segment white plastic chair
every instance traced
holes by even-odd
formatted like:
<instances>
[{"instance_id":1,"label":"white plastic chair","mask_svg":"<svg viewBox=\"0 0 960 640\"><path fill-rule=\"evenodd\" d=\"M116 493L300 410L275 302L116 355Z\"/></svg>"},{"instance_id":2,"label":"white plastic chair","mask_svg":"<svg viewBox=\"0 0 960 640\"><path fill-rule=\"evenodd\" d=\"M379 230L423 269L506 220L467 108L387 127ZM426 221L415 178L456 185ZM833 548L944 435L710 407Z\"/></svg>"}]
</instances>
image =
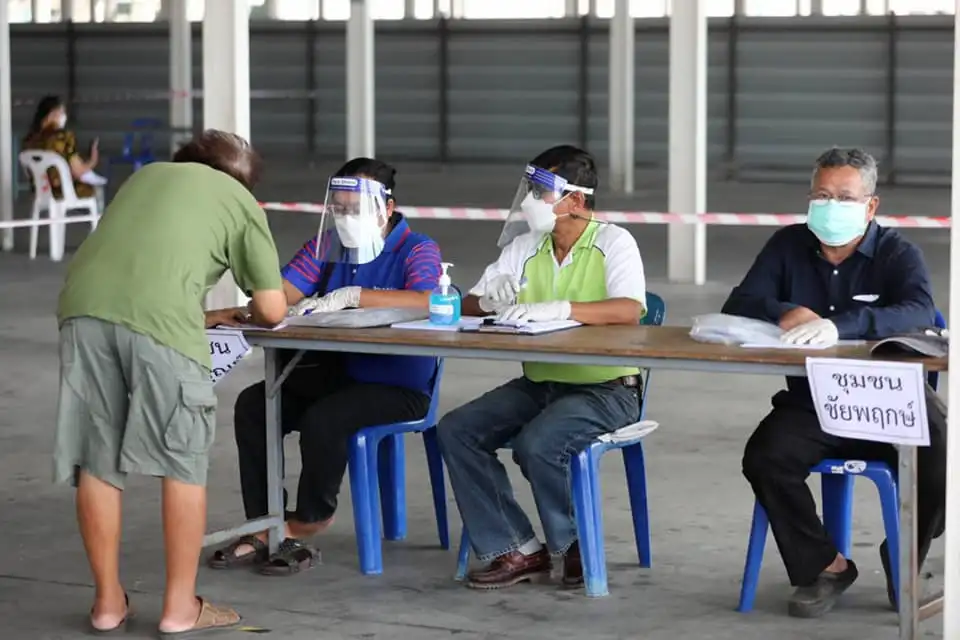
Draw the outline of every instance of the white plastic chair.
<instances>
[{"instance_id":1,"label":"white plastic chair","mask_svg":"<svg viewBox=\"0 0 960 640\"><path fill-rule=\"evenodd\" d=\"M55 152L40 150L26 150L19 153L19 162L29 171L35 186L35 195L32 212L32 218L35 222L40 220L42 212L46 210L51 221L49 225L49 247L50 260L61 261L65 250L65 223L54 221L66 219L68 212L79 211L92 217L90 224L92 232L96 227L101 212L97 197L78 198L75 192L73 178L68 164L62 156ZM58 172L61 186L61 199L55 198L46 172L52 168ZM39 223L30 227L30 259L36 258L39 230Z\"/></svg>"}]
</instances>

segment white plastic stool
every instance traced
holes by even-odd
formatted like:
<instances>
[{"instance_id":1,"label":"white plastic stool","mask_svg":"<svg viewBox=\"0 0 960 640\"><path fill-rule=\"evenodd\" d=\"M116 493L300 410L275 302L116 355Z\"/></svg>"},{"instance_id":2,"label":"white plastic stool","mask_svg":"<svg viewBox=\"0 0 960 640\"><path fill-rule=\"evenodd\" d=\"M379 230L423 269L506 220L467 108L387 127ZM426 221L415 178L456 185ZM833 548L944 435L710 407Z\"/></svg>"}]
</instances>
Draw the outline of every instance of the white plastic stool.
<instances>
[{"instance_id":1,"label":"white plastic stool","mask_svg":"<svg viewBox=\"0 0 960 640\"><path fill-rule=\"evenodd\" d=\"M92 217L90 221L91 231L95 230L100 214L100 209L97 197L78 198L75 191L72 174L68 164L62 156L55 152L40 150L26 150L19 153L19 161L31 174L35 188L35 196L32 211L32 220L39 222L42 211L47 211L50 220L49 229L49 248L50 260L61 261L65 250L65 223L56 221L66 219L68 213L79 210ZM46 172L51 168L56 170L59 176L61 191L60 200L55 198ZM37 251L39 223L30 227L30 258L35 259Z\"/></svg>"}]
</instances>

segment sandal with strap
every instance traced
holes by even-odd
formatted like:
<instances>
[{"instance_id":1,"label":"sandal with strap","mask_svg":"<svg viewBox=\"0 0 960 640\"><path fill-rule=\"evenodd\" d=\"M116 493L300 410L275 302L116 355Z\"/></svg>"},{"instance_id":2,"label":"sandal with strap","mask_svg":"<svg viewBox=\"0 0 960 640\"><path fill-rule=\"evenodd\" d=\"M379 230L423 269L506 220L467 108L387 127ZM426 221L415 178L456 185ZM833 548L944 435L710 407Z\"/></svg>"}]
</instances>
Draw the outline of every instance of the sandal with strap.
<instances>
[{"instance_id":1,"label":"sandal with strap","mask_svg":"<svg viewBox=\"0 0 960 640\"><path fill-rule=\"evenodd\" d=\"M320 552L294 538L287 538L281 542L277 552L259 567L259 572L264 575L273 576L290 576L312 567L320 562Z\"/></svg>"},{"instance_id":2,"label":"sandal with strap","mask_svg":"<svg viewBox=\"0 0 960 640\"><path fill-rule=\"evenodd\" d=\"M191 638L208 632L225 630L236 626L242 619L240 615L231 608L216 606L198 596L197 600L200 605L200 612L196 621L190 629L177 632L169 632L159 631L159 637L163 640L177 638Z\"/></svg>"},{"instance_id":3,"label":"sandal with strap","mask_svg":"<svg viewBox=\"0 0 960 640\"><path fill-rule=\"evenodd\" d=\"M91 609L88 630L91 635L100 636L119 634L126 631L129 622L133 617L133 613L131 609L128 595L125 593L126 612L122 620L115 626L108 629L102 629L94 626L92 621L93 609Z\"/></svg>"},{"instance_id":4,"label":"sandal with strap","mask_svg":"<svg viewBox=\"0 0 960 640\"><path fill-rule=\"evenodd\" d=\"M269 556L268 545L255 536L249 535L240 538L226 547L214 552L207 562L208 566L213 569L222 570L258 564L267 560ZM245 545L252 546L253 550L241 555L237 555L237 549Z\"/></svg>"}]
</instances>

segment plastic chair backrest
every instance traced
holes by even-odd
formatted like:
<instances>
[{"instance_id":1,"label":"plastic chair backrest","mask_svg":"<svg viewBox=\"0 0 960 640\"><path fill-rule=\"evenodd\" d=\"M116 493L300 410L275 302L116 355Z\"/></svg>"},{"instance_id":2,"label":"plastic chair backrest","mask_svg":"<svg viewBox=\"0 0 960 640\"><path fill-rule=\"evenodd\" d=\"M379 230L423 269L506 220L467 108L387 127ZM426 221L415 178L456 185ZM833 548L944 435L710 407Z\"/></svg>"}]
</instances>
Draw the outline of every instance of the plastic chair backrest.
<instances>
[{"instance_id":1,"label":"plastic chair backrest","mask_svg":"<svg viewBox=\"0 0 960 640\"><path fill-rule=\"evenodd\" d=\"M30 173L36 186L37 198L44 197L53 198L53 192L46 172L51 168L56 170L59 176L62 201L72 202L77 200L71 171L65 159L59 154L51 151L41 150L26 150L19 153L19 161Z\"/></svg>"},{"instance_id":2,"label":"plastic chair backrest","mask_svg":"<svg viewBox=\"0 0 960 640\"><path fill-rule=\"evenodd\" d=\"M935 314L935 327L942 329L946 329L947 327L946 321L943 315L939 309L936 309ZM939 372L930 372L928 375L928 384L935 390L937 390L939 385Z\"/></svg>"},{"instance_id":3,"label":"plastic chair backrest","mask_svg":"<svg viewBox=\"0 0 960 640\"><path fill-rule=\"evenodd\" d=\"M163 124L156 118L138 118L131 123L132 131L125 133L123 139L122 157L126 158L149 159L153 157L152 147L154 131L159 130Z\"/></svg>"},{"instance_id":4,"label":"plastic chair backrest","mask_svg":"<svg viewBox=\"0 0 960 640\"><path fill-rule=\"evenodd\" d=\"M662 325L665 319L666 311L666 306L664 301L659 295L647 292L646 296L647 300L647 312L645 316L641 321L642 325L658 326Z\"/></svg>"},{"instance_id":5,"label":"plastic chair backrest","mask_svg":"<svg viewBox=\"0 0 960 640\"><path fill-rule=\"evenodd\" d=\"M647 292L646 296L647 300L647 313L641 321L641 325L656 326L660 326L664 323L666 316L666 306L665 302L659 295ZM640 419L642 420L644 416L646 405L646 399L650 385L650 369L645 371L640 408Z\"/></svg>"}]
</instances>

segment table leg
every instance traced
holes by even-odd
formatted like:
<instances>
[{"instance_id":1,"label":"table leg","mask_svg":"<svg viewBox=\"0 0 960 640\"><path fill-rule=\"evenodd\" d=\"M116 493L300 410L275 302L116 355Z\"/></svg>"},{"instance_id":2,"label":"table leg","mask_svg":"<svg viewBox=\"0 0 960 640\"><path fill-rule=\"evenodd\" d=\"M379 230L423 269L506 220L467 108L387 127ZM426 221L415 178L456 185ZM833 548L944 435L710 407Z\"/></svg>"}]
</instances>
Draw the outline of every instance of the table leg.
<instances>
[{"instance_id":1,"label":"table leg","mask_svg":"<svg viewBox=\"0 0 960 640\"><path fill-rule=\"evenodd\" d=\"M271 554L276 552L284 534L283 479L281 413L281 395L278 383L283 381L279 379L280 351L272 348L264 348L265 366L266 412L266 431L268 509L270 516L279 519L268 531L268 543Z\"/></svg>"},{"instance_id":2,"label":"table leg","mask_svg":"<svg viewBox=\"0 0 960 640\"><path fill-rule=\"evenodd\" d=\"M899 567L899 640L916 640L919 636L918 595L918 557L916 504L917 500L917 449L913 446L900 446L898 478L900 532L899 551L900 549Z\"/></svg>"}]
</instances>

